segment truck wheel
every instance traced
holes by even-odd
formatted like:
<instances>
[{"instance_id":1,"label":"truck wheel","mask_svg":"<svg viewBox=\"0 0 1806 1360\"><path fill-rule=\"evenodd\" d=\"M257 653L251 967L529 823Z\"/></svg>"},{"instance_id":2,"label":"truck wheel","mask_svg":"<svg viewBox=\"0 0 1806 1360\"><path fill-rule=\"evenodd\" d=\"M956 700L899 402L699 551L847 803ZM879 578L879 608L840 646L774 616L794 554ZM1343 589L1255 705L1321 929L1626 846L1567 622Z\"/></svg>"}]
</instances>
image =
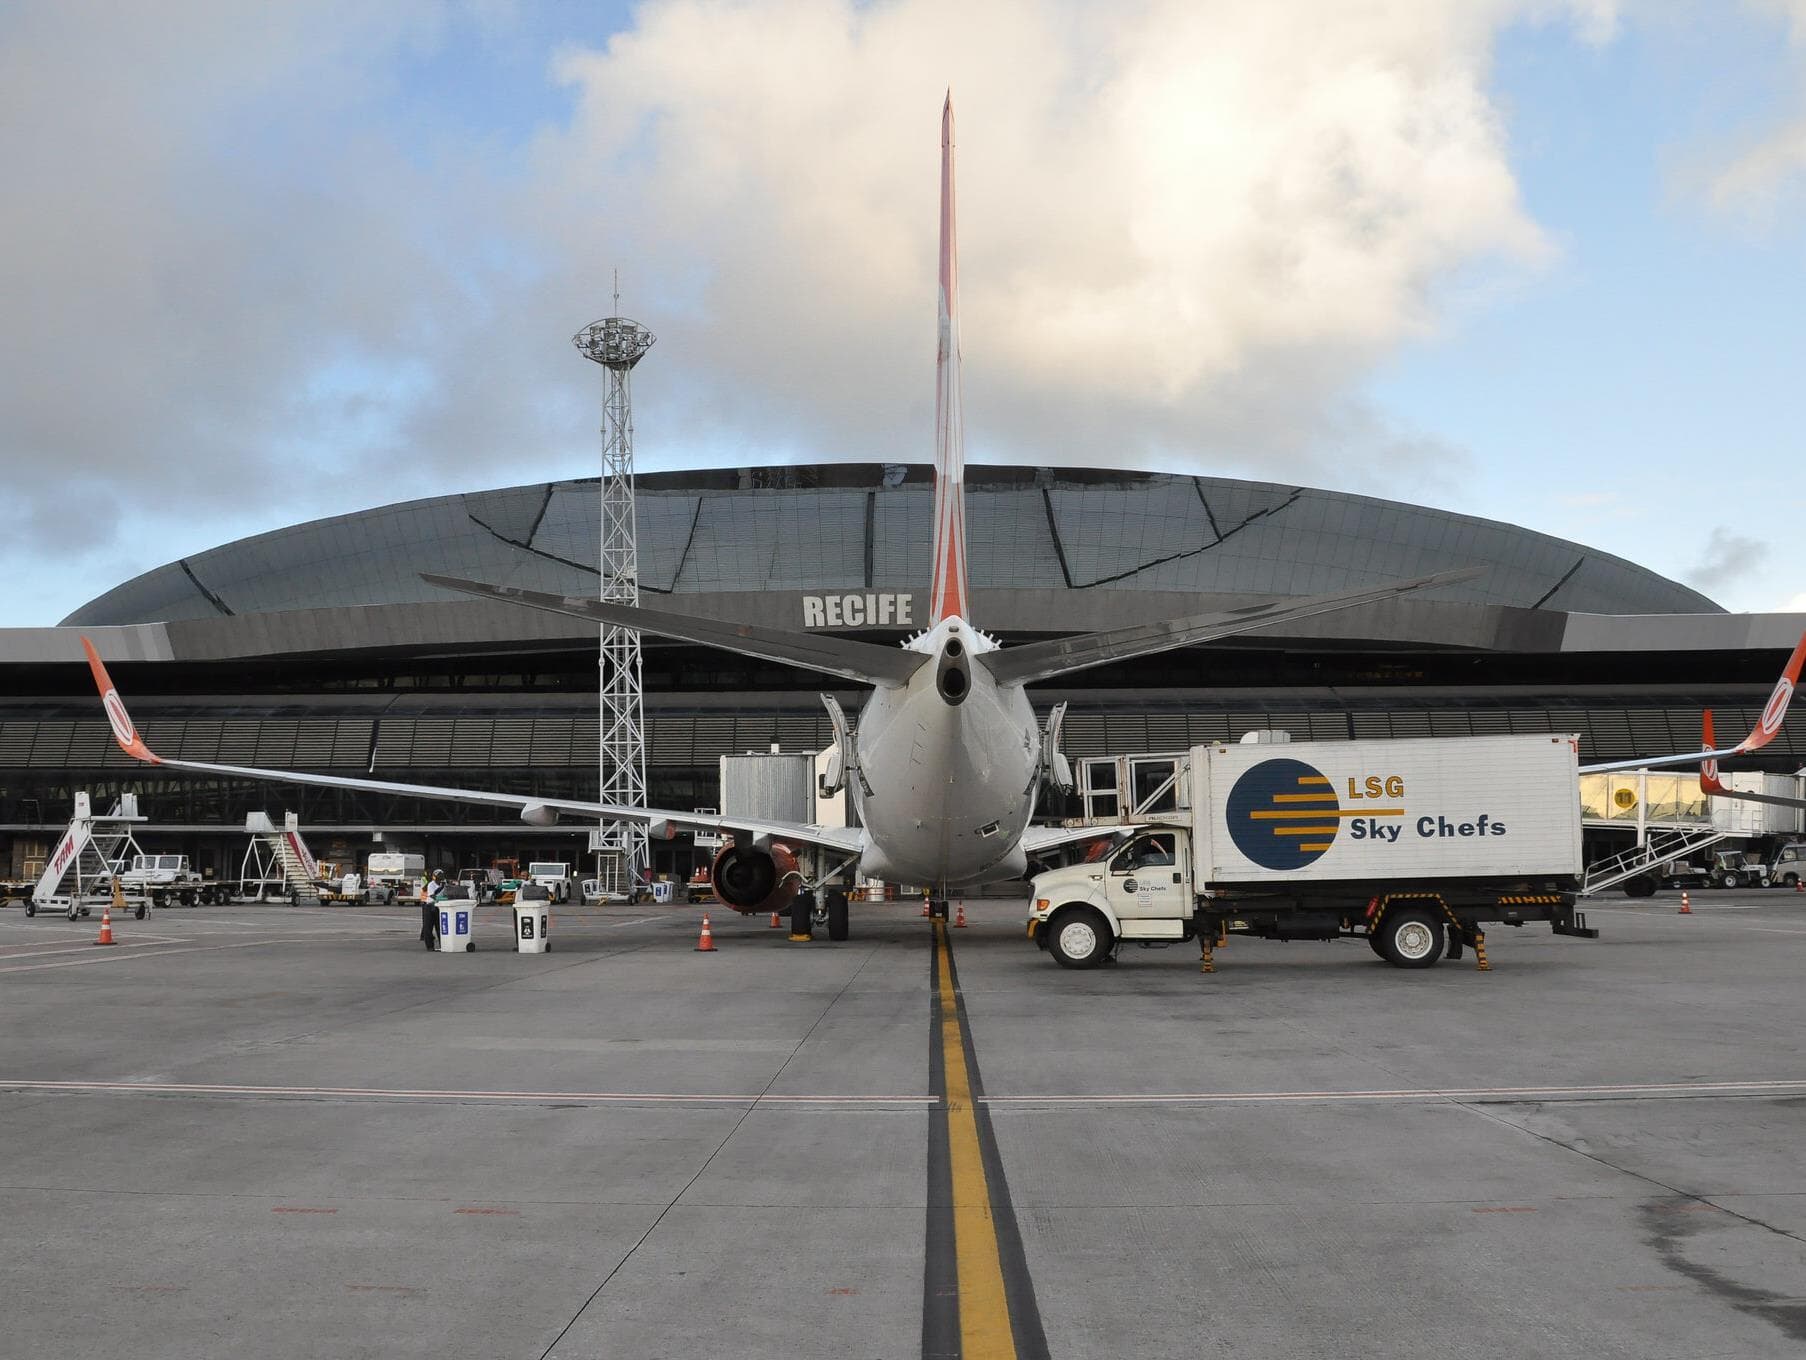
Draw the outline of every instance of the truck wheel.
<instances>
[{"instance_id":1,"label":"truck wheel","mask_svg":"<svg viewBox=\"0 0 1806 1360\"><path fill-rule=\"evenodd\" d=\"M849 936L848 898L845 892L840 890L831 890L826 894L827 922L829 940L838 942L847 940Z\"/></svg>"},{"instance_id":2,"label":"truck wheel","mask_svg":"<svg viewBox=\"0 0 1806 1360\"><path fill-rule=\"evenodd\" d=\"M28 917L35 917L37 910L37 906L34 900L27 898L24 905L25 915Z\"/></svg>"},{"instance_id":3,"label":"truck wheel","mask_svg":"<svg viewBox=\"0 0 1806 1360\"><path fill-rule=\"evenodd\" d=\"M196 894L191 890L185 890L179 896L180 905L191 908L196 905Z\"/></svg>"},{"instance_id":4,"label":"truck wheel","mask_svg":"<svg viewBox=\"0 0 1806 1360\"><path fill-rule=\"evenodd\" d=\"M135 918L140 920L145 919L146 913L146 907L141 901L136 907L134 913Z\"/></svg>"},{"instance_id":5,"label":"truck wheel","mask_svg":"<svg viewBox=\"0 0 1806 1360\"><path fill-rule=\"evenodd\" d=\"M1089 907L1072 907L1055 914L1049 925L1048 949L1060 966L1077 969L1097 968L1108 958L1114 943L1112 931L1102 915Z\"/></svg>"},{"instance_id":6,"label":"truck wheel","mask_svg":"<svg viewBox=\"0 0 1806 1360\"><path fill-rule=\"evenodd\" d=\"M1658 886L1655 880L1646 876L1641 876L1628 880L1623 887L1623 891L1626 896L1632 898L1648 898L1654 896Z\"/></svg>"},{"instance_id":7,"label":"truck wheel","mask_svg":"<svg viewBox=\"0 0 1806 1360\"><path fill-rule=\"evenodd\" d=\"M1720 886L1727 890L1734 890L1742 887L1742 877L1737 871L1725 871L1720 880Z\"/></svg>"},{"instance_id":8,"label":"truck wheel","mask_svg":"<svg viewBox=\"0 0 1806 1360\"><path fill-rule=\"evenodd\" d=\"M1427 968L1438 961L1445 946L1444 923L1426 909L1407 907L1387 913L1381 927L1380 946L1384 957L1395 966L1406 968Z\"/></svg>"},{"instance_id":9,"label":"truck wheel","mask_svg":"<svg viewBox=\"0 0 1806 1360\"><path fill-rule=\"evenodd\" d=\"M1370 930L1366 933L1365 938L1374 954L1382 959L1387 957L1382 947L1379 935Z\"/></svg>"},{"instance_id":10,"label":"truck wheel","mask_svg":"<svg viewBox=\"0 0 1806 1360\"><path fill-rule=\"evenodd\" d=\"M161 909L167 906L167 895L160 891L153 893L151 899L152 903L156 908Z\"/></svg>"},{"instance_id":11,"label":"truck wheel","mask_svg":"<svg viewBox=\"0 0 1806 1360\"><path fill-rule=\"evenodd\" d=\"M1790 891L1794 890L1799 880L1799 875L1791 871L1784 874L1780 880L1780 886Z\"/></svg>"}]
</instances>

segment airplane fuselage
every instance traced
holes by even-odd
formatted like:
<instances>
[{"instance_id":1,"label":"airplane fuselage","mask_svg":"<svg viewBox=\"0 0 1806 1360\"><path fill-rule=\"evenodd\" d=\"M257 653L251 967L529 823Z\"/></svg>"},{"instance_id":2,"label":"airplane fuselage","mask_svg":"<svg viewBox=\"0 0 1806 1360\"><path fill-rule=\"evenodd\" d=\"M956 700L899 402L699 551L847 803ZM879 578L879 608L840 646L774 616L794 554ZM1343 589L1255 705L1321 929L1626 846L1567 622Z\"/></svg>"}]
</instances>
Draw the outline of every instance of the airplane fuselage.
<instances>
[{"instance_id":1,"label":"airplane fuselage","mask_svg":"<svg viewBox=\"0 0 1806 1360\"><path fill-rule=\"evenodd\" d=\"M1032 817L1039 783L1040 735L1033 710L1021 685L998 685L985 667L969 661L992 645L961 619L945 619L909 646L931 657L903 686L875 689L860 715L857 738L859 777L851 781L852 796L868 838L859 868L864 875L934 887L1010 878L1025 871L1020 840ZM950 641L967 660L957 696L947 694Z\"/></svg>"}]
</instances>

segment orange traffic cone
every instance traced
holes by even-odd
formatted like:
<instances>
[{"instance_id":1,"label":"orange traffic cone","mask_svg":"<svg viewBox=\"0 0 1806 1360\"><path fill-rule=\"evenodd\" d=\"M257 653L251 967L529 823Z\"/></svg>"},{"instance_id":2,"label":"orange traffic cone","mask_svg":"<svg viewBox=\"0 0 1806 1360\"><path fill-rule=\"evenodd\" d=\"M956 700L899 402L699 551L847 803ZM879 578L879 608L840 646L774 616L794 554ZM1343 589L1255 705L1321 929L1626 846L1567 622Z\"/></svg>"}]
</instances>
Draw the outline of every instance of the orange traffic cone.
<instances>
[{"instance_id":1,"label":"orange traffic cone","mask_svg":"<svg viewBox=\"0 0 1806 1360\"><path fill-rule=\"evenodd\" d=\"M921 918L930 918L932 914L929 898L924 897L922 905Z\"/></svg>"},{"instance_id":2,"label":"orange traffic cone","mask_svg":"<svg viewBox=\"0 0 1806 1360\"><path fill-rule=\"evenodd\" d=\"M111 902L103 908L103 917L99 935L94 944L99 945L113 945L117 943L112 934L110 923ZM114 897L120 901L123 908L123 896L120 883L116 878L113 885Z\"/></svg>"},{"instance_id":3,"label":"orange traffic cone","mask_svg":"<svg viewBox=\"0 0 1806 1360\"><path fill-rule=\"evenodd\" d=\"M965 917L963 900L957 906L956 918L954 924L955 928L965 928L967 924Z\"/></svg>"},{"instance_id":4,"label":"orange traffic cone","mask_svg":"<svg viewBox=\"0 0 1806 1360\"><path fill-rule=\"evenodd\" d=\"M701 929L699 939L694 952L716 952L716 947L713 941L709 916L705 913L702 919Z\"/></svg>"},{"instance_id":5,"label":"orange traffic cone","mask_svg":"<svg viewBox=\"0 0 1806 1360\"><path fill-rule=\"evenodd\" d=\"M1677 914L1692 914L1689 895L1687 891L1683 890L1680 907Z\"/></svg>"},{"instance_id":6,"label":"orange traffic cone","mask_svg":"<svg viewBox=\"0 0 1806 1360\"><path fill-rule=\"evenodd\" d=\"M1798 893L1806 893L1806 878L1796 878L1794 885L1794 890Z\"/></svg>"},{"instance_id":7,"label":"orange traffic cone","mask_svg":"<svg viewBox=\"0 0 1806 1360\"><path fill-rule=\"evenodd\" d=\"M781 928L780 916L778 911L774 910L770 913L769 928Z\"/></svg>"}]
</instances>

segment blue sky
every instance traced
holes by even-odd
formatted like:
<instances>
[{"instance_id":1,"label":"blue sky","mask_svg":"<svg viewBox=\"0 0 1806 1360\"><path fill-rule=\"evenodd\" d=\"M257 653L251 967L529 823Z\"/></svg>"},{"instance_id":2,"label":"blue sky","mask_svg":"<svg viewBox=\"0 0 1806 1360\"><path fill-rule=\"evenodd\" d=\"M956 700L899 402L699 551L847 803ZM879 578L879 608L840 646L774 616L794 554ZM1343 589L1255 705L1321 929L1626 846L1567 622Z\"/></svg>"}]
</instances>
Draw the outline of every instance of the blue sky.
<instances>
[{"instance_id":1,"label":"blue sky","mask_svg":"<svg viewBox=\"0 0 1806 1360\"><path fill-rule=\"evenodd\" d=\"M930 456L934 167L939 96L951 83L959 100L968 442L977 459L1158 466L1353 489L1504 519L1624 555L1742 610L1806 609L1806 517L1792 395L1800 348L1805 63L1785 4L1432 3L1075 5L654 0L639 6L396 3L379 9L323 1L252 9L215 2L129 10L29 2L0 12L0 150L16 170L0 284L17 303L0 333L0 448L17 514L0 554L0 626L48 624L128 576L245 534L402 498L593 472L597 389L567 336L607 310L611 269L624 271L624 308L661 336L636 385L640 466Z\"/></svg>"}]
</instances>

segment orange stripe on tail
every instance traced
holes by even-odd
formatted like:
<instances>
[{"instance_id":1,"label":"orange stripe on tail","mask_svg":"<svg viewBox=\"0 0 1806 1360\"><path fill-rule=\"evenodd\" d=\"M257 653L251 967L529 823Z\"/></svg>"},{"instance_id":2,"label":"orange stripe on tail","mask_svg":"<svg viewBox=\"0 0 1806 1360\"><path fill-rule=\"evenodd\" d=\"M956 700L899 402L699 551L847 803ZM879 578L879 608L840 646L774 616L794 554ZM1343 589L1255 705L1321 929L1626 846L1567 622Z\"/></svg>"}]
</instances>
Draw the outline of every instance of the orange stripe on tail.
<instances>
[{"instance_id":1,"label":"orange stripe on tail","mask_svg":"<svg viewBox=\"0 0 1806 1360\"><path fill-rule=\"evenodd\" d=\"M933 564L930 609L931 624L949 617L969 618L963 482L963 416L960 365L953 147L953 120L950 91L943 109L939 265L939 331L937 361L937 406Z\"/></svg>"}]
</instances>

